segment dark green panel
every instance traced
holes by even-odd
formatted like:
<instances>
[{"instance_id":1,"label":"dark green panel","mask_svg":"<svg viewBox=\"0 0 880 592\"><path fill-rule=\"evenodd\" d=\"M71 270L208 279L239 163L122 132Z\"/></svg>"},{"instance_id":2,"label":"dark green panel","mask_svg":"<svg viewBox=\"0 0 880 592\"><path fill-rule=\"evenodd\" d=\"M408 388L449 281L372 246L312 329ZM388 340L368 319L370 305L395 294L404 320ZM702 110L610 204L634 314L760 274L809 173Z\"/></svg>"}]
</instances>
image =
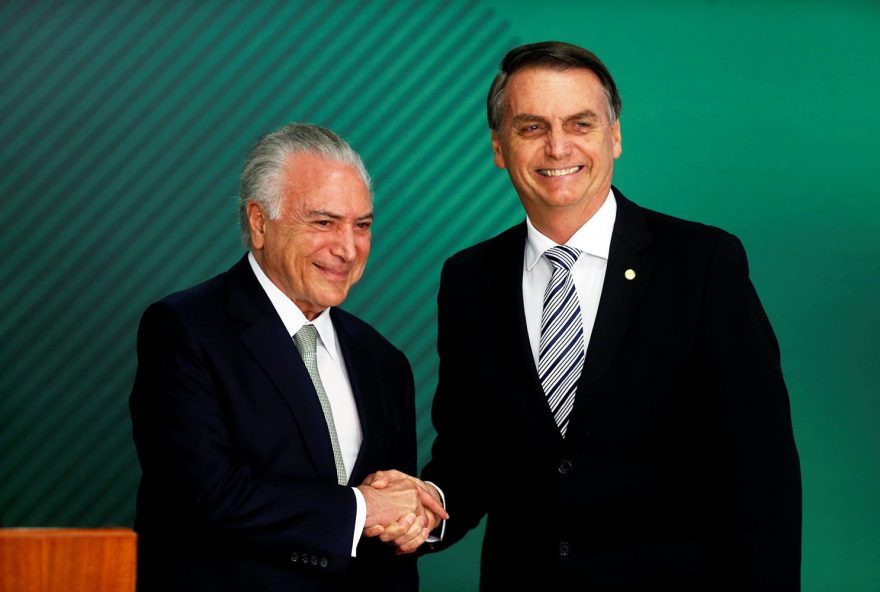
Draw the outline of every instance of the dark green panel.
<instances>
[{"instance_id":1,"label":"dark green panel","mask_svg":"<svg viewBox=\"0 0 880 592\"><path fill-rule=\"evenodd\" d=\"M880 479L876 470L880 448L880 337L880 195L874 173L880 127L880 5L873 1L737 2L700 1L589 3L567 0L336 1L323 2L7 0L0 3L0 310L0 522L5 526L131 524L138 468L131 441L126 401L134 370L134 338L138 317L149 301L221 272L240 256L235 206L238 172L248 148L259 135L290 120L314 121L339 131L362 153L375 182L377 215L371 261L345 306L373 323L409 355L417 380L421 462L426 461L432 436L428 413L436 378L435 301L440 266L446 255L507 228L523 215L505 174L493 167L484 112L485 94L501 55L516 43L556 38L593 48L612 67L623 97L623 150L615 181L630 197L650 207L725 227L741 236L751 256L752 274L782 345L805 483L804 591L875 591L880 581ZM421 559L424 590L472 590L476 588L479 531L451 550ZM524 544L528 544L528 520L564 520L565 516L546 516L523 500ZM498 489L516 493L515 476Z\"/></svg>"}]
</instances>

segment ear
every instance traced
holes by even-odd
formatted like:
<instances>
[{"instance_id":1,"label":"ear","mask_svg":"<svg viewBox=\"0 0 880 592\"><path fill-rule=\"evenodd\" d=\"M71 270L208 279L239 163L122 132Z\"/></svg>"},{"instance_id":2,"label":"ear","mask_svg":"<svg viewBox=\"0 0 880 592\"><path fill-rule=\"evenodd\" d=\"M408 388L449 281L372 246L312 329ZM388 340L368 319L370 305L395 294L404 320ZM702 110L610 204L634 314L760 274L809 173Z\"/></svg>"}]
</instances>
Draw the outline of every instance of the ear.
<instances>
[{"instance_id":1,"label":"ear","mask_svg":"<svg viewBox=\"0 0 880 592\"><path fill-rule=\"evenodd\" d=\"M251 242L253 249L257 250L262 249L265 242L265 226L267 218L259 205L255 201L251 200L247 202L247 213L250 231Z\"/></svg>"},{"instance_id":2,"label":"ear","mask_svg":"<svg viewBox=\"0 0 880 592\"><path fill-rule=\"evenodd\" d=\"M506 168L506 164L504 158L501 146L501 141L498 135L495 131L491 131L491 140L494 158L494 162L496 166L500 169Z\"/></svg>"},{"instance_id":3,"label":"ear","mask_svg":"<svg viewBox=\"0 0 880 592\"><path fill-rule=\"evenodd\" d=\"M615 159L619 158L622 153L622 138L621 133L620 122L619 118L611 128L613 143L613 155Z\"/></svg>"}]
</instances>

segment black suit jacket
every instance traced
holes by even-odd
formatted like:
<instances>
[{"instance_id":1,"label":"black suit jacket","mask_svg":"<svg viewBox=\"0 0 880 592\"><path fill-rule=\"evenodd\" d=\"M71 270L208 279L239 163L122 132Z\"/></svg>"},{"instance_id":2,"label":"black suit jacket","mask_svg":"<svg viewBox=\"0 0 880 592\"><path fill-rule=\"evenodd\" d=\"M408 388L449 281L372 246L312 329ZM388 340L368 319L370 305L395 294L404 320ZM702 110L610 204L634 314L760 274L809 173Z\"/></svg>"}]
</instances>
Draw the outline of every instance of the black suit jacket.
<instances>
[{"instance_id":1,"label":"black suit jacket","mask_svg":"<svg viewBox=\"0 0 880 592\"><path fill-rule=\"evenodd\" d=\"M130 400L134 439L143 473L138 495L135 528L139 535L138 592L181 590L191 591L246 590L286 591L353 590L365 581L383 581L393 590L417 590L418 584L414 559L395 557L393 550L374 539L361 540L355 560L350 557L356 510L354 492L338 484L327 427L312 382L291 338L244 257L228 271L196 287L164 298L145 310L138 333L138 369ZM413 378L407 358L367 324L335 307L330 313L340 343L363 430L363 441L350 483L356 484L375 470L397 468L411 473L417 470Z\"/></svg>"},{"instance_id":2,"label":"black suit jacket","mask_svg":"<svg viewBox=\"0 0 880 592\"><path fill-rule=\"evenodd\" d=\"M799 588L801 513L800 472L776 338L750 281L745 254L739 240L722 230L656 213L633 204L615 189L618 207L603 290L566 438L560 436L543 393L529 346L522 301L522 271L526 229L524 223L451 257L444 265L438 299L440 376L432 414L437 434L430 461L422 475L443 487L451 516L442 547L455 542L488 515L481 564L482 590L524 589L530 585L552 590L795 590Z\"/></svg>"}]
</instances>

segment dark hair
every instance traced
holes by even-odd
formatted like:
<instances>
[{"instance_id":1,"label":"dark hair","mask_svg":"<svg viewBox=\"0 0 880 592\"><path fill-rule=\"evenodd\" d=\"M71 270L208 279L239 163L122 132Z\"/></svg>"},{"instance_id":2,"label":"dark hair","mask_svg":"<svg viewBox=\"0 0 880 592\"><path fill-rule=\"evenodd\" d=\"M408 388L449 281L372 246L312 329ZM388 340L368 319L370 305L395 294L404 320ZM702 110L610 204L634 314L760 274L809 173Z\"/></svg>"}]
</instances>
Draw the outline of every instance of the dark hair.
<instances>
[{"instance_id":1,"label":"dark hair","mask_svg":"<svg viewBox=\"0 0 880 592\"><path fill-rule=\"evenodd\" d=\"M496 76L490 88L487 98L487 116L490 129L496 132L500 131L505 103L505 89L511 75L517 71L529 67L546 68L559 71L571 69L588 69L598 77L603 87L606 98L610 122L616 121L620 114L622 105L614 80L604 63L593 53L581 47L563 42L548 41L523 45L510 50L500 63L500 71Z\"/></svg>"}]
</instances>

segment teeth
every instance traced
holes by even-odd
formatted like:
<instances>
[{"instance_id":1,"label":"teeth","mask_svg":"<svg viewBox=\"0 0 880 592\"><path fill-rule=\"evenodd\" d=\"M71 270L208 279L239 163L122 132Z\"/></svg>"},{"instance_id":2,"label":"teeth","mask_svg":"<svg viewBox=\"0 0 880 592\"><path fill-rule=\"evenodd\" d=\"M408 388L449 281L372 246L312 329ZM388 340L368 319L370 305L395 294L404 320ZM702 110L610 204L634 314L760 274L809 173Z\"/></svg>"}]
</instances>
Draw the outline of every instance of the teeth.
<instances>
[{"instance_id":1,"label":"teeth","mask_svg":"<svg viewBox=\"0 0 880 592\"><path fill-rule=\"evenodd\" d=\"M577 172L580 168L578 165L573 167L564 169L541 169L538 171L540 175L551 177L562 176L570 174Z\"/></svg>"}]
</instances>

